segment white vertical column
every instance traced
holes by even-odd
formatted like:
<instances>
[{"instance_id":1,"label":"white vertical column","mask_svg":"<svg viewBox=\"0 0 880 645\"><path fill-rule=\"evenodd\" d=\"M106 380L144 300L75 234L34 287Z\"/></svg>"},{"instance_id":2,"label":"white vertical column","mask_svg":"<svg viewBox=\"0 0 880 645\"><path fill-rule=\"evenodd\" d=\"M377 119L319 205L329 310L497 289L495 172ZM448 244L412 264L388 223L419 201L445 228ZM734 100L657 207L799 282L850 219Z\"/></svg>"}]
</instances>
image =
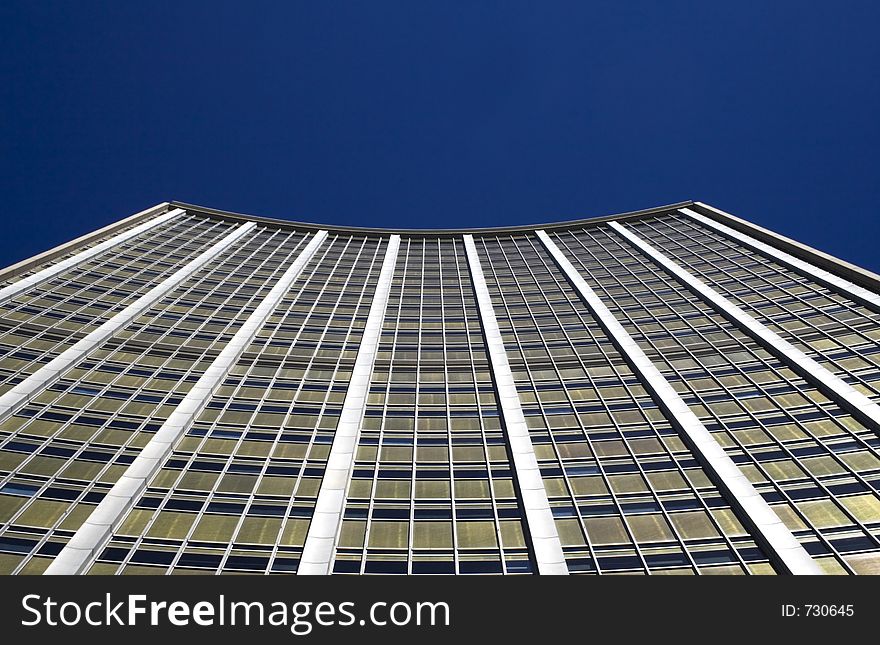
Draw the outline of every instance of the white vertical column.
<instances>
[{"instance_id":1,"label":"white vertical column","mask_svg":"<svg viewBox=\"0 0 880 645\"><path fill-rule=\"evenodd\" d=\"M532 543L539 575L569 575L561 544L529 433L495 313L478 254L472 235L464 235L465 246L491 366L517 481L524 508L525 520Z\"/></svg>"},{"instance_id":2,"label":"white vertical column","mask_svg":"<svg viewBox=\"0 0 880 645\"><path fill-rule=\"evenodd\" d=\"M5 393L0 398L0 423L6 418L56 381L77 362L103 342L146 310L161 298L244 236L256 225L252 222L248 222L234 230L170 276L141 296L118 313Z\"/></svg>"},{"instance_id":3,"label":"white vertical column","mask_svg":"<svg viewBox=\"0 0 880 645\"><path fill-rule=\"evenodd\" d=\"M109 537L116 524L122 520L139 495L162 465L174 446L208 402L211 396L271 314L327 236L327 232L322 230L317 233L234 335L192 388L103 499L47 569L45 575L69 575L82 573Z\"/></svg>"},{"instance_id":4,"label":"white vertical column","mask_svg":"<svg viewBox=\"0 0 880 645\"><path fill-rule=\"evenodd\" d=\"M89 260L112 248L149 230L163 224L184 213L182 209L175 209L151 219L137 226L118 234L103 242L76 254L55 264L48 266L43 269L12 284L0 289L0 302L14 297L36 285Z\"/></svg>"},{"instance_id":5,"label":"white vertical column","mask_svg":"<svg viewBox=\"0 0 880 645\"><path fill-rule=\"evenodd\" d=\"M336 545L343 515L347 491L354 463L358 440L374 365L400 244L400 235L390 235L388 244L345 398L311 521L305 541L301 560L297 571L298 575L330 575Z\"/></svg>"},{"instance_id":6,"label":"white vertical column","mask_svg":"<svg viewBox=\"0 0 880 645\"><path fill-rule=\"evenodd\" d=\"M762 545L770 550L772 556L792 574L822 574L821 570L693 412L587 283L545 231L539 229L538 236L619 350L627 359L665 412L688 438L692 449L697 452L703 465L712 472L731 503L749 520Z\"/></svg>"},{"instance_id":7,"label":"white vertical column","mask_svg":"<svg viewBox=\"0 0 880 645\"><path fill-rule=\"evenodd\" d=\"M880 296L845 279L820 268L761 241L687 208L680 208L680 212L687 215L706 226L712 228L728 237L753 248L774 260L796 270L837 291L845 294L864 304L871 306L876 310L880 310ZM710 206L701 204L703 206L724 215L728 215Z\"/></svg>"},{"instance_id":8,"label":"white vertical column","mask_svg":"<svg viewBox=\"0 0 880 645\"><path fill-rule=\"evenodd\" d=\"M880 430L880 407L837 376L785 340L731 301L707 285L633 232L616 222L612 222L608 225L642 251L655 262L670 272L727 318L758 340L770 351L807 379L811 380L858 418L875 430Z\"/></svg>"}]
</instances>

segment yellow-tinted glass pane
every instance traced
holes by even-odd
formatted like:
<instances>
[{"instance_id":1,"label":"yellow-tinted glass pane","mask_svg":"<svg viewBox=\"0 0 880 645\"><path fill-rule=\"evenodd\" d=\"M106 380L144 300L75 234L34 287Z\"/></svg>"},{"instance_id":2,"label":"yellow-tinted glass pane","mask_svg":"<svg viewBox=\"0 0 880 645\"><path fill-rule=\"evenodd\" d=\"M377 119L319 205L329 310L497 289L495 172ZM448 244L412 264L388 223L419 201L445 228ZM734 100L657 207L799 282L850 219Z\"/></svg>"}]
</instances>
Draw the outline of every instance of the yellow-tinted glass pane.
<instances>
[{"instance_id":1,"label":"yellow-tinted glass pane","mask_svg":"<svg viewBox=\"0 0 880 645\"><path fill-rule=\"evenodd\" d=\"M494 523L490 521L458 521L456 527L459 547L466 548L494 547L497 546L496 532Z\"/></svg>"},{"instance_id":2,"label":"yellow-tinted glass pane","mask_svg":"<svg viewBox=\"0 0 880 645\"><path fill-rule=\"evenodd\" d=\"M389 521L373 521L370 527L369 546L377 548L406 548L408 545L409 523L403 521L399 522Z\"/></svg>"},{"instance_id":3,"label":"yellow-tinted glass pane","mask_svg":"<svg viewBox=\"0 0 880 645\"><path fill-rule=\"evenodd\" d=\"M684 539L695 539L715 537L719 535L712 523L708 514L702 511L690 511L692 512L674 513L669 517Z\"/></svg>"},{"instance_id":4,"label":"yellow-tinted glass pane","mask_svg":"<svg viewBox=\"0 0 880 645\"><path fill-rule=\"evenodd\" d=\"M185 538L192 524L195 520L197 516L192 513L185 513L169 511L160 512L147 534L148 536L153 537L176 539L181 539Z\"/></svg>"},{"instance_id":5,"label":"yellow-tinted glass pane","mask_svg":"<svg viewBox=\"0 0 880 645\"><path fill-rule=\"evenodd\" d=\"M611 517L609 518L588 518L583 521L590 540L594 545L614 544L630 542L622 522L619 517Z\"/></svg>"},{"instance_id":6,"label":"yellow-tinted glass pane","mask_svg":"<svg viewBox=\"0 0 880 645\"><path fill-rule=\"evenodd\" d=\"M414 529L413 544L414 548L451 548L453 544L452 533L452 522L415 522Z\"/></svg>"},{"instance_id":7,"label":"yellow-tinted glass pane","mask_svg":"<svg viewBox=\"0 0 880 645\"><path fill-rule=\"evenodd\" d=\"M864 523L880 522L880 501L874 494L866 494L843 498L839 500L858 520Z\"/></svg>"}]
</instances>

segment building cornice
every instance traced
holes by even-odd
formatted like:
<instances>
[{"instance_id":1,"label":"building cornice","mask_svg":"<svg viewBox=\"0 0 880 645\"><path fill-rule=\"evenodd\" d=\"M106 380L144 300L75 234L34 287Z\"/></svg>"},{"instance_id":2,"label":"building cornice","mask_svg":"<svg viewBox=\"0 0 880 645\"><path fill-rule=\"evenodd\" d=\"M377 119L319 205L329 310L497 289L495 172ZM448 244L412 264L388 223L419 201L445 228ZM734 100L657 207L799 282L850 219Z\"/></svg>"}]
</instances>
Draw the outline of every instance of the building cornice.
<instances>
[{"instance_id":1,"label":"building cornice","mask_svg":"<svg viewBox=\"0 0 880 645\"><path fill-rule=\"evenodd\" d=\"M692 206L696 203L690 200L673 204L646 209L602 216L550 223L540 223L511 226L446 229L419 229L337 226L320 223L301 222L232 212L176 201L170 202L171 206L198 214L235 221L253 221L259 223L288 229L305 230L325 230L333 232L379 235L397 234L406 237L453 237L465 234L480 235L499 235L529 231L574 228L614 221L632 220L674 211L680 208Z\"/></svg>"},{"instance_id":2,"label":"building cornice","mask_svg":"<svg viewBox=\"0 0 880 645\"><path fill-rule=\"evenodd\" d=\"M190 213L232 222L253 222L286 230L320 231L383 236L397 233L403 237L456 237L466 234L481 236L490 235L494 236L542 230L563 230L603 224L613 221L624 222L637 220L688 208L830 272L864 288L880 293L880 275L840 259L780 234L699 201L688 200L672 204L622 213L543 224L539 223L511 226L450 229L406 229L340 226L287 220L233 212L177 201L164 202L0 270L0 281L8 280L103 237L146 219L163 213L172 208L180 208Z\"/></svg>"}]
</instances>

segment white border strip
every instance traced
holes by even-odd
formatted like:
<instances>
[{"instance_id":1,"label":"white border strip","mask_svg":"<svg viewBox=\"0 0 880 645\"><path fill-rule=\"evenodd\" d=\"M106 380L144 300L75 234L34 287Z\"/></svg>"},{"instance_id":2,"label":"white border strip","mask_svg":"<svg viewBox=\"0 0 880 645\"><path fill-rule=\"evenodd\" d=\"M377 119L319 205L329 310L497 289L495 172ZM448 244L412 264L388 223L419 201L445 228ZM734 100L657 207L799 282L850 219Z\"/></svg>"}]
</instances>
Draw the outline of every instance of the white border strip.
<instances>
[{"instance_id":1,"label":"white border strip","mask_svg":"<svg viewBox=\"0 0 880 645\"><path fill-rule=\"evenodd\" d=\"M754 528L762 538L761 543L769 548L790 573L816 575L822 571L697 417L587 283L545 231L539 230L537 235L589 307L598 321L640 375L651 391L689 439L692 446L701 456L703 462L714 474L733 503L751 520ZM621 228L615 221L609 225L617 230Z\"/></svg>"},{"instance_id":2,"label":"white border strip","mask_svg":"<svg viewBox=\"0 0 880 645\"><path fill-rule=\"evenodd\" d=\"M707 226L713 228L728 237L747 245L768 256L772 259L803 273L828 287L841 291L863 303L880 310L880 296L849 281L765 243L694 211L688 208L682 208L678 210ZM705 208L709 208L721 214L728 215L722 211L701 203Z\"/></svg>"},{"instance_id":3,"label":"white border strip","mask_svg":"<svg viewBox=\"0 0 880 645\"><path fill-rule=\"evenodd\" d=\"M115 525L121 520L154 475L159 470L175 444L208 402L211 396L289 289L327 236L327 231L321 229L314 237L246 320L176 408L66 545L45 571L45 575L71 575L83 572L110 536ZM254 226L252 221L239 229Z\"/></svg>"},{"instance_id":4,"label":"white border strip","mask_svg":"<svg viewBox=\"0 0 880 645\"><path fill-rule=\"evenodd\" d=\"M353 468L358 439L390 291L401 239L399 235L390 235L388 244L345 398L311 521L296 575L330 575L343 515L347 490Z\"/></svg>"},{"instance_id":5,"label":"white border strip","mask_svg":"<svg viewBox=\"0 0 880 645\"><path fill-rule=\"evenodd\" d=\"M144 232L162 224L184 213L182 209L175 209L151 219L131 229L121 233L101 243L80 252L55 264L49 266L12 284L0 289L0 302L14 297L40 283L48 280L63 272L92 258Z\"/></svg>"},{"instance_id":6,"label":"white border strip","mask_svg":"<svg viewBox=\"0 0 880 645\"><path fill-rule=\"evenodd\" d=\"M471 275L496 388L517 481L525 513L525 519L533 547L539 575L565 575L569 574L560 540L523 412L479 257L472 235L466 233L464 240Z\"/></svg>"},{"instance_id":7,"label":"white border strip","mask_svg":"<svg viewBox=\"0 0 880 645\"><path fill-rule=\"evenodd\" d=\"M166 279L133 302L118 313L5 393L0 398L0 421L4 420L16 410L58 380L66 371L87 354L146 310L166 294L249 232L256 225L250 222L237 228Z\"/></svg>"},{"instance_id":8,"label":"white border strip","mask_svg":"<svg viewBox=\"0 0 880 645\"><path fill-rule=\"evenodd\" d=\"M876 430L880 430L880 407L837 376L798 349L722 295L691 274L647 242L617 222L610 222L610 226L653 260L674 275L731 321L738 325L760 341L780 358L796 369L804 377L815 382L845 405L847 409Z\"/></svg>"}]
</instances>

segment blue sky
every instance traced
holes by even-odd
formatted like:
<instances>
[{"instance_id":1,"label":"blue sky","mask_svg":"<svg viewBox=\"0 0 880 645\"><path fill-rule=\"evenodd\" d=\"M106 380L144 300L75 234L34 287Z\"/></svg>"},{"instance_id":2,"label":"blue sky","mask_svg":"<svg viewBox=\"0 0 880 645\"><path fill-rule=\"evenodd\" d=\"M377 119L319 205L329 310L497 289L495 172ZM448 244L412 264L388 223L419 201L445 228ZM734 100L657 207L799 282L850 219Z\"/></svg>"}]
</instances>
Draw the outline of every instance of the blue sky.
<instances>
[{"instance_id":1,"label":"blue sky","mask_svg":"<svg viewBox=\"0 0 880 645\"><path fill-rule=\"evenodd\" d=\"M367 226L446 227L533 223L608 214L690 199L702 200L878 272L876 215L880 198L880 38L880 3L860 2L449 2L24 2L5 0L0 7L0 187L2 198L1 266L11 263L158 202L171 199L279 218Z\"/></svg>"}]
</instances>

